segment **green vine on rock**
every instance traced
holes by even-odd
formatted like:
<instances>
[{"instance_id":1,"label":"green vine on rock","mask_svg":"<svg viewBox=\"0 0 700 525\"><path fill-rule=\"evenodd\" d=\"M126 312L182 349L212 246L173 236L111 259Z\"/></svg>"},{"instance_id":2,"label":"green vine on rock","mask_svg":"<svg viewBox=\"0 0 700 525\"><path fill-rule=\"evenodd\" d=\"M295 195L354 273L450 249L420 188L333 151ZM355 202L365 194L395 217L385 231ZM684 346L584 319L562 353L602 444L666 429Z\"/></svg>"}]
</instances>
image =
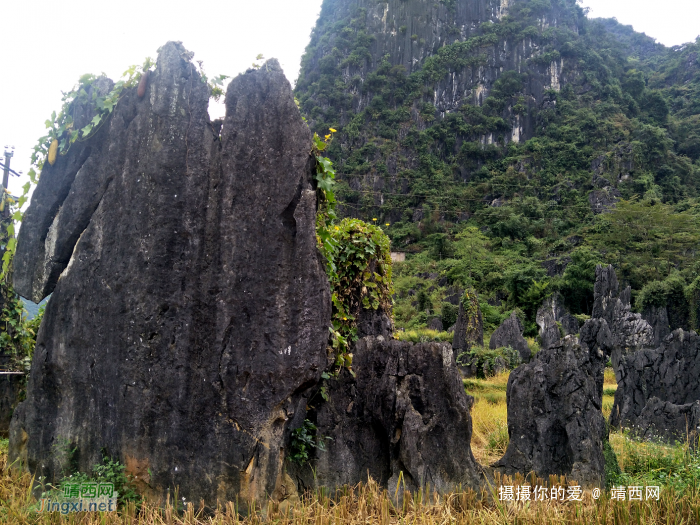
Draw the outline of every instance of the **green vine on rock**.
<instances>
[{"instance_id":1,"label":"green vine on rock","mask_svg":"<svg viewBox=\"0 0 700 525\"><path fill-rule=\"evenodd\" d=\"M316 223L317 244L326 262L326 269L330 283L332 298L332 312L331 345L335 353L336 372L345 366L352 374L352 356L350 346L357 338L357 319L362 309L376 310L381 308L385 314L391 315L393 290L390 240L380 228L357 219L346 218L339 222L335 211L336 201L333 189L335 176L332 162L321 154L328 147L336 131L332 127L323 140L314 133L314 149L312 153L317 161L316 177L319 206Z\"/></svg>"}]
</instances>

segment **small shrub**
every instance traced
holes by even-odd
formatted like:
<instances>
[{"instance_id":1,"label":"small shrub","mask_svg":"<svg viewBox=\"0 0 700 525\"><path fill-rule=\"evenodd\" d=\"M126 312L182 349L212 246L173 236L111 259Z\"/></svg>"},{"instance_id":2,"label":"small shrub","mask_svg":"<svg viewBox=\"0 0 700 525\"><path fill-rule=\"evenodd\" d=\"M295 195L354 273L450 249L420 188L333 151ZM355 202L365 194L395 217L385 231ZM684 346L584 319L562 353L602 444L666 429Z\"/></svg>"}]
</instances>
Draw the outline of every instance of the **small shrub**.
<instances>
[{"instance_id":1,"label":"small shrub","mask_svg":"<svg viewBox=\"0 0 700 525\"><path fill-rule=\"evenodd\" d=\"M443 325L444 327L449 328L455 324L458 316L458 307L452 304L447 302L443 302L441 309L441 314Z\"/></svg>"},{"instance_id":2,"label":"small shrub","mask_svg":"<svg viewBox=\"0 0 700 525\"><path fill-rule=\"evenodd\" d=\"M317 431L317 427L310 420L305 419L302 426L292 431L291 445L289 458L296 463L303 464L307 462L310 458L311 449L317 448L318 450L325 451L325 441L332 438L324 436L318 436Z\"/></svg>"},{"instance_id":3,"label":"small shrub","mask_svg":"<svg viewBox=\"0 0 700 525\"><path fill-rule=\"evenodd\" d=\"M484 378L488 375L492 375L495 373L496 361L499 357L505 362L507 369L512 370L521 364L520 354L511 347L505 347L492 350L484 347L473 347L466 352L462 352L457 358L457 363L462 366L476 366L477 373L477 377Z\"/></svg>"}]
</instances>

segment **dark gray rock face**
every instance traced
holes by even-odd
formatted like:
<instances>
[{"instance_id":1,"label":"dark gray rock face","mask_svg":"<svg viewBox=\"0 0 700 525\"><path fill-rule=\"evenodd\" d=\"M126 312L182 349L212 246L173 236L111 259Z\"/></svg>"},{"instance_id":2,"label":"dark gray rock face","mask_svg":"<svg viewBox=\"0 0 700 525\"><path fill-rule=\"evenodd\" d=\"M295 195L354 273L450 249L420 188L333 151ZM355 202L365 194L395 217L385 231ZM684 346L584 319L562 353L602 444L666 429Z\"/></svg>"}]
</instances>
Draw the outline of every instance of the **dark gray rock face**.
<instances>
[{"instance_id":1,"label":"dark gray rock face","mask_svg":"<svg viewBox=\"0 0 700 525\"><path fill-rule=\"evenodd\" d=\"M698 437L700 433L700 400L690 403L679 405L653 397L648 402L637 419L634 433L639 437L646 440L661 441L672 443L687 443L693 448L698 448Z\"/></svg>"},{"instance_id":2,"label":"dark gray rock face","mask_svg":"<svg viewBox=\"0 0 700 525\"><path fill-rule=\"evenodd\" d=\"M439 331L439 332L443 331L443 323L441 318L439 317L435 317L429 320L427 325L429 329Z\"/></svg>"},{"instance_id":3,"label":"dark gray rock face","mask_svg":"<svg viewBox=\"0 0 700 525\"><path fill-rule=\"evenodd\" d=\"M618 382L620 378L618 374L620 360L624 356L645 348L650 348L654 346L654 331L652 327L640 314L632 313L630 303L631 291L629 286L621 291L613 267L598 265L596 269L596 281L594 287L594 303L592 311L592 318L605 319L613 336L613 348L611 358Z\"/></svg>"},{"instance_id":4,"label":"dark gray rock face","mask_svg":"<svg viewBox=\"0 0 700 525\"><path fill-rule=\"evenodd\" d=\"M180 43L164 45L143 99L129 88L98 134L45 168L20 234L15 266L27 270L15 274L17 291L38 300L53 290L37 341L26 401L19 406L11 423L10 461L21 456L32 473L54 481L62 467L51 455L52 445L64 439L77 449L76 462L83 472L99 462L101 448L126 465L155 496L179 485L181 495L192 501L260 500L281 482L282 453L295 413L305 410L304 392L316 383L327 363L326 350L331 309L329 286L315 241L315 197L310 133L295 105L290 86L275 59L232 80L226 94L226 120L211 124L207 112L209 92Z\"/></svg>"},{"instance_id":5,"label":"dark gray rock face","mask_svg":"<svg viewBox=\"0 0 700 525\"><path fill-rule=\"evenodd\" d=\"M493 349L509 346L517 351L520 355L521 360L525 363L529 362L531 355L531 351L526 341L523 336L523 329L522 325L514 312L501 324L491 336L488 348Z\"/></svg>"},{"instance_id":6,"label":"dark gray rock face","mask_svg":"<svg viewBox=\"0 0 700 525\"><path fill-rule=\"evenodd\" d=\"M552 347L541 350L530 363L520 366L510 374L507 391L509 445L504 456L492 466L508 474L535 472L539 475L564 474L586 486L604 484L605 472L603 450L603 441L607 438L605 422L601 411L604 362L604 354L597 349L578 344L575 337L568 336Z\"/></svg>"},{"instance_id":7,"label":"dark gray rock face","mask_svg":"<svg viewBox=\"0 0 700 525\"><path fill-rule=\"evenodd\" d=\"M374 310L362 308L357 319L357 334L360 339L366 336L382 336L387 339L391 338L393 331L393 325L390 314L385 313L381 306Z\"/></svg>"},{"instance_id":8,"label":"dark gray rock face","mask_svg":"<svg viewBox=\"0 0 700 525\"><path fill-rule=\"evenodd\" d=\"M453 342L452 346L455 351L457 356L461 353L468 351L473 345L483 346L483 320L476 292L472 289L466 291L459 305L459 311L454 333Z\"/></svg>"},{"instance_id":9,"label":"dark gray rock face","mask_svg":"<svg viewBox=\"0 0 700 525\"><path fill-rule=\"evenodd\" d=\"M610 418L611 425L615 427L634 427L648 403L654 397L663 402L668 402L675 405L685 405L700 400L700 337L694 332L688 332L678 329L665 339L658 349L645 349L622 357L619 368L618 388ZM657 421L656 417L648 417L648 421Z\"/></svg>"},{"instance_id":10,"label":"dark gray rock face","mask_svg":"<svg viewBox=\"0 0 700 525\"><path fill-rule=\"evenodd\" d=\"M549 259L543 262L542 266L546 271L548 276L551 277L559 276L563 275L566 268L572 261L571 257L567 256L559 259Z\"/></svg>"},{"instance_id":11,"label":"dark gray rock face","mask_svg":"<svg viewBox=\"0 0 700 525\"><path fill-rule=\"evenodd\" d=\"M0 437L8 438L11 419L13 413L25 391L26 385L26 378L24 373L14 372L0 372Z\"/></svg>"},{"instance_id":12,"label":"dark gray rock face","mask_svg":"<svg viewBox=\"0 0 700 525\"><path fill-rule=\"evenodd\" d=\"M605 319L598 318L596 319L588 319L580 329L580 343L592 351L595 351L607 361L612 352L614 347L614 339Z\"/></svg>"},{"instance_id":13,"label":"dark gray rock face","mask_svg":"<svg viewBox=\"0 0 700 525\"><path fill-rule=\"evenodd\" d=\"M319 435L332 437L326 444L327 451L316 451L313 461L314 475L308 466L304 468L292 465L293 473L303 489L318 486L334 488L367 480L368 474L385 487L395 489L400 470L404 473L407 488L411 490L428 485L441 492L452 490L459 484L476 488L481 481L482 471L472 455L470 444L472 429L470 410L474 400L464 392L461 375L456 366L454 354L449 344L441 343L416 344L370 337L357 341L353 361L354 377L345 369L338 378L327 381L328 402L324 402L318 395L310 405L315 407L307 416L317 424Z\"/></svg>"},{"instance_id":14,"label":"dark gray rock face","mask_svg":"<svg viewBox=\"0 0 700 525\"><path fill-rule=\"evenodd\" d=\"M444 301L456 306L459 305L460 300L464 293L464 291L461 287L451 286L446 289Z\"/></svg>"},{"instance_id":15,"label":"dark gray rock face","mask_svg":"<svg viewBox=\"0 0 700 525\"><path fill-rule=\"evenodd\" d=\"M642 313L642 317L652 327L654 336L652 346L656 348L661 345L662 342L671 332L669 323L668 314L666 306L657 307L651 306Z\"/></svg>"},{"instance_id":16,"label":"dark gray rock face","mask_svg":"<svg viewBox=\"0 0 700 525\"><path fill-rule=\"evenodd\" d=\"M579 331L579 325L578 320L567 311L564 306L564 298L558 293L556 293L544 300L542 305L538 310L536 316L536 322L540 328L539 333L543 348L548 348L556 344L563 336L577 334Z\"/></svg>"},{"instance_id":17,"label":"dark gray rock face","mask_svg":"<svg viewBox=\"0 0 700 525\"><path fill-rule=\"evenodd\" d=\"M589 204L592 212L596 214L604 213L610 209L615 207L615 205L622 195L616 187L607 187L601 190L594 190L589 193Z\"/></svg>"},{"instance_id":18,"label":"dark gray rock face","mask_svg":"<svg viewBox=\"0 0 700 525\"><path fill-rule=\"evenodd\" d=\"M568 313L563 316L560 322L565 335L574 335L579 333L580 329L580 325L578 319L574 316Z\"/></svg>"}]
</instances>

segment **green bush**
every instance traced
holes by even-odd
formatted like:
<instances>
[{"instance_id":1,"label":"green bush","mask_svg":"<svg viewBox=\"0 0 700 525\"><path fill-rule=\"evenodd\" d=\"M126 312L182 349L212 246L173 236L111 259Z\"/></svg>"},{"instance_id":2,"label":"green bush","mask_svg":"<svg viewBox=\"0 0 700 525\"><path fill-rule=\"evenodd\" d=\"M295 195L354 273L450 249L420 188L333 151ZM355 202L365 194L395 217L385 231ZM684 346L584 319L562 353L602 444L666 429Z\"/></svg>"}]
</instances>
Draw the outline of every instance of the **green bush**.
<instances>
[{"instance_id":1,"label":"green bush","mask_svg":"<svg viewBox=\"0 0 700 525\"><path fill-rule=\"evenodd\" d=\"M459 307L447 302L443 302L441 309L441 315L443 327L448 328L452 326L456 323L458 315L458 308Z\"/></svg>"},{"instance_id":2,"label":"green bush","mask_svg":"<svg viewBox=\"0 0 700 525\"><path fill-rule=\"evenodd\" d=\"M476 366L477 374L477 378L485 378L486 375L492 375L495 368L496 361L500 356L505 362L507 369L512 370L521 364L521 360L518 351L510 347L506 347L494 349L488 349L484 347L472 347L469 351L463 352L457 356L457 363L462 366Z\"/></svg>"}]
</instances>

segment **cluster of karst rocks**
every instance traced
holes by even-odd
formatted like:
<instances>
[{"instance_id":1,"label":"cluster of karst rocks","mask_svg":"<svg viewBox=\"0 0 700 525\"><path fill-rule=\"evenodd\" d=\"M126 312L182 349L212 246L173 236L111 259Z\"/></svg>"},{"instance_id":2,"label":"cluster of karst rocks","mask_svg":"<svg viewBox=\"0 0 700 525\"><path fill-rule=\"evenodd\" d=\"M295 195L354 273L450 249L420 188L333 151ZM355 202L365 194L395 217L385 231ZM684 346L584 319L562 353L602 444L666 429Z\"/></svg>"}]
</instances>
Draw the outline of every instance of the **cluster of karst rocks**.
<instances>
[{"instance_id":1,"label":"cluster of karst rocks","mask_svg":"<svg viewBox=\"0 0 700 525\"><path fill-rule=\"evenodd\" d=\"M494 333L490 344L515 348L524 363L512 372L508 383L508 450L493 467L480 467L470 450L472 397L465 393L456 356L484 339L475 298L461 299L454 346L444 343L415 344L393 340L388 312L362 312L352 366L328 377L335 364L328 342L332 298L315 237L316 196L311 134L297 109L289 83L274 59L232 80L226 93L226 118L212 122L207 114L209 91L181 44L164 45L143 96L128 88L108 121L90 140L75 144L52 165L46 163L21 229L15 261L15 289L36 301L52 293L38 337L26 400L15 409L10 428L10 458L39 478L55 481L71 463L87 473L106 452L123 463L144 492L157 496L176 486L189 501L258 501L320 486L333 488L366 480L369 475L387 487L402 479L407 489L427 486L444 491L460 486L482 487L493 468L509 473L565 474L589 486L604 482L603 446L608 432L601 411L604 365L612 357L620 383L612 423L637 426L646 436L661 424L679 431L698 418L700 360L697 334L675 330L654 350L654 329L629 308L629 289L620 291L612 268L597 268L594 316L581 327L554 296L538 313L544 348L533 358L514 314ZM312 449L310 464L300 465L288 461L294 432L309 419L326 440L325 450ZM77 129L95 116L89 104L72 108ZM73 457L53 455L58 443L68 443ZM112 82L102 78L91 89L109 90Z\"/></svg>"}]
</instances>

